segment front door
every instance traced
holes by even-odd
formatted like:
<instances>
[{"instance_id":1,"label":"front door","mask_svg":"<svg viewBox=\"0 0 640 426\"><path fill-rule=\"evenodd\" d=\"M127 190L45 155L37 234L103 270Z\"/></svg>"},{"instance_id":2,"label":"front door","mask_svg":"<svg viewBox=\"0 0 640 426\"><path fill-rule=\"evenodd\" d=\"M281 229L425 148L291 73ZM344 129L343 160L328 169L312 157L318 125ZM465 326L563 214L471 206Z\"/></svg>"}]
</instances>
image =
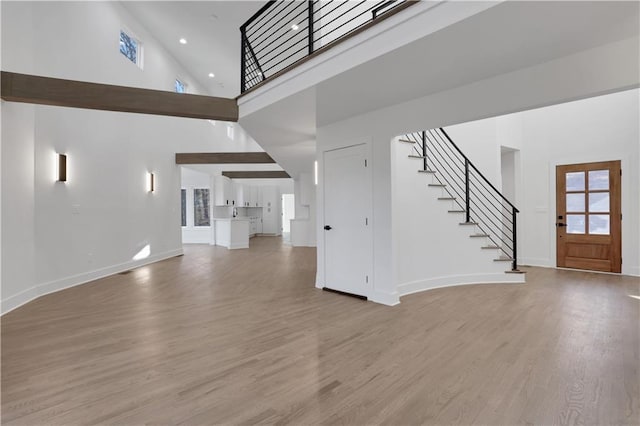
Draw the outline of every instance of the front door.
<instances>
[{"instance_id":1,"label":"front door","mask_svg":"<svg viewBox=\"0 0 640 426\"><path fill-rule=\"evenodd\" d=\"M559 267L621 273L621 174L620 161L602 162L556 166L556 194L557 263Z\"/></svg>"},{"instance_id":2,"label":"front door","mask_svg":"<svg viewBox=\"0 0 640 426\"><path fill-rule=\"evenodd\" d=\"M361 296L368 296L370 283L369 277L372 261L372 245L370 221L372 189L367 168L366 145L363 144L324 152L323 165L324 199L325 287Z\"/></svg>"}]
</instances>

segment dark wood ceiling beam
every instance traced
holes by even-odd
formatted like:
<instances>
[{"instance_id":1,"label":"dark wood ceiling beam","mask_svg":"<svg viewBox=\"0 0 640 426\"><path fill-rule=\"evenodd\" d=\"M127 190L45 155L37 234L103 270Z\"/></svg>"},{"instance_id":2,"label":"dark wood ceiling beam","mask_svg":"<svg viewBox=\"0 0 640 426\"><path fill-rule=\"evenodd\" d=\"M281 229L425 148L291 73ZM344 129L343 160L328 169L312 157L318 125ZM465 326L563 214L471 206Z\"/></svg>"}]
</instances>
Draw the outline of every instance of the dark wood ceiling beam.
<instances>
[{"instance_id":1,"label":"dark wood ceiling beam","mask_svg":"<svg viewBox=\"0 0 640 426\"><path fill-rule=\"evenodd\" d=\"M175 158L176 164L245 164L276 163L266 152L217 152L213 153L177 153Z\"/></svg>"},{"instance_id":2,"label":"dark wood ceiling beam","mask_svg":"<svg viewBox=\"0 0 640 426\"><path fill-rule=\"evenodd\" d=\"M69 80L1 71L1 98L6 101L101 110L184 117L236 122L238 118L238 108L237 101L233 99L187 94L181 94L172 92Z\"/></svg>"},{"instance_id":3,"label":"dark wood ceiling beam","mask_svg":"<svg viewBox=\"0 0 640 426\"><path fill-rule=\"evenodd\" d=\"M228 172L223 171L222 175L231 179L261 179L284 178L290 178L291 176L285 171L226 171Z\"/></svg>"}]
</instances>

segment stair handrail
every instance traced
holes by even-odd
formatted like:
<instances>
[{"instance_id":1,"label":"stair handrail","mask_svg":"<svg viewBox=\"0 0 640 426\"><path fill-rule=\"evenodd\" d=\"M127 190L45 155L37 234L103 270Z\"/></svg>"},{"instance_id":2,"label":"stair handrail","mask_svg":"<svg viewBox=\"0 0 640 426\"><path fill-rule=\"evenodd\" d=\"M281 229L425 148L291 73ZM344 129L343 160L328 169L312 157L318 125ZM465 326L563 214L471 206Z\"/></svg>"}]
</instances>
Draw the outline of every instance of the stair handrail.
<instances>
[{"instance_id":1,"label":"stair handrail","mask_svg":"<svg viewBox=\"0 0 640 426\"><path fill-rule=\"evenodd\" d=\"M462 155L465 160L469 162L469 164L483 179L491 188L495 192L514 209L516 213L520 212L500 191L496 188L468 158L453 141L450 137L442 127L438 128L445 136L451 145Z\"/></svg>"}]
</instances>

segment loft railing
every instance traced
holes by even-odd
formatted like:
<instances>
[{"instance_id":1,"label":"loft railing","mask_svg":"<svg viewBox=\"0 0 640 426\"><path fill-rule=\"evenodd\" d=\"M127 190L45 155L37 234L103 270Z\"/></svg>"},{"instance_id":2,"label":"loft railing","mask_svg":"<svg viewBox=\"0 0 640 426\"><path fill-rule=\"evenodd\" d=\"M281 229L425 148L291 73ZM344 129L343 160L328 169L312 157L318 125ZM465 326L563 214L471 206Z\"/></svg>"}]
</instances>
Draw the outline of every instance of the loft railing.
<instances>
[{"instance_id":1,"label":"loft railing","mask_svg":"<svg viewBox=\"0 0 640 426\"><path fill-rule=\"evenodd\" d=\"M465 218L465 223L474 223L478 228L502 253L501 258L512 262L512 270L517 271L517 215L519 211L477 168L466 156L451 139L444 129L440 128L405 135L403 139L414 142L414 150L423 160L423 171L433 174L438 183L445 185L443 188L460 208Z\"/></svg>"},{"instance_id":2,"label":"loft railing","mask_svg":"<svg viewBox=\"0 0 640 426\"><path fill-rule=\"evenodd\" d=\"M248 90L276 73L312 54L317 50L332 43L368 23L377 19L408 0L370 1L336 0L280 1L270 0L262 8L240 27L241 35L241 92Z\"/></svg>"}]
</instances>

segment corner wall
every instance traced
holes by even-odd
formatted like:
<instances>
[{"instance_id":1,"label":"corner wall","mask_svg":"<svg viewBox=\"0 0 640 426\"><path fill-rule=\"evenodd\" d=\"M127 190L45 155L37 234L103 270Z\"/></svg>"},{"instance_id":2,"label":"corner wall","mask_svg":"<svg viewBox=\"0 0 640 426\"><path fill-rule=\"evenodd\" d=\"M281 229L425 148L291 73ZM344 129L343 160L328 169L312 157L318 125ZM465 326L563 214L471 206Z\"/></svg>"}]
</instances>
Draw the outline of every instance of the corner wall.
<instances>
[{"instance_id":1,"label":"corner wall","mask_svg":"<svg viewBox=\"0 0 640 426\"><path fill-rule=\"evenodd\" d=\"M180 230L180 172L173 155L177 152L256 150L257 144L236 128L235 141L227 137L227 124L192 119L22 104L2 101L1 191L2 197L1 312L5 313L38 296L182 253ZM205 93L180 65L117 2L1 2L2 70L171 91L175 76L183 76L194 93ZM118 50L120 28L129 29L144 41L145 65L142 70L125 58ZM56 183L54 177L55 152L68 154L68 183ZM145 182L147 172L155 173L156 190L152 195L146 191Z\"/></svg>"}]
</instances>

